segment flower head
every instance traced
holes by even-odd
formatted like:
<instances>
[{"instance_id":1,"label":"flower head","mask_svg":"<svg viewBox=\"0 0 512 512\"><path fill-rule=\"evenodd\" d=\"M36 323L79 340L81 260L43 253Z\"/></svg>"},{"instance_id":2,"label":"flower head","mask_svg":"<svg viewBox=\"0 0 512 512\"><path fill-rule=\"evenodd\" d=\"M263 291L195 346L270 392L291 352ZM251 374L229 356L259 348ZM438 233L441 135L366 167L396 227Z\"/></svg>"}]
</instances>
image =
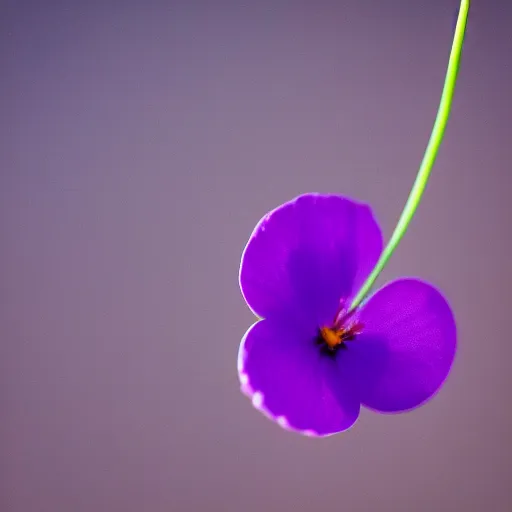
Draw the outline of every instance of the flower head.
<instances>
[{"instance_id":1,"label":"flower head","mask_svg":"<svg viewBox=\"0 0 512 512\"><path fill-rule=\"evenodd\" d=\"M381 231L369 207L340 196L315 194L305 194L273 210L258 223L243 253L240 270L240 285L247 304L262 319L249 328L241 343L238 358L238 369L242 390L251 398L255 406L283 427L306 434L320 436L330 435L350 428L358 418L361 405L382 413L407 411L421 405L436 393L447 377L456 352L456 329L453 315L447 302L433 286L416 279L402 279L391 282L376 292L355 310L349 311L351 301L379 259L383 245Z\"/></svg>"}]
</instances>

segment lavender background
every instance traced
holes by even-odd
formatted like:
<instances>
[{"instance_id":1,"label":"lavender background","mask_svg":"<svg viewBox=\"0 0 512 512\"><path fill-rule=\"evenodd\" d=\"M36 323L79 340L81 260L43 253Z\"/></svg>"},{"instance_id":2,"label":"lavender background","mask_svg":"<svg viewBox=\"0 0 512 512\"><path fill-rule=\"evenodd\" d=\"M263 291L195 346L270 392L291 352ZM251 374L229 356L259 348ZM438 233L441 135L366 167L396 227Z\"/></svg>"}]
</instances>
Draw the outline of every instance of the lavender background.
<instances>
[{"instance_id":1,"label":"lavender background","mask_svg":"<svg viewBox=\"0 0 512 512\"><path fill-rule=\"evenodd\" d=\"M460 346L454 369L442 392L424 408L402 416L382 416L364 411L353 431L321 441L288 434L262 416L239 391L236 370L237 345L253 319L240 294L237 279L240 254L255 224L268 210L306 191L337 192L371 203L388 237L393 229L415 175L434 120L451 43L456 0L244 2L71 2L0 1L0 329L0 509L5 512L190 511L506 511L512 508L511 310L510 229L511 218L512 49L510 1L474 1L459 83L446 138L426 194L410 230L378 283L403 275L417 275L439 286L450 300L458 321Z\"/></svg>"}]
</instances>

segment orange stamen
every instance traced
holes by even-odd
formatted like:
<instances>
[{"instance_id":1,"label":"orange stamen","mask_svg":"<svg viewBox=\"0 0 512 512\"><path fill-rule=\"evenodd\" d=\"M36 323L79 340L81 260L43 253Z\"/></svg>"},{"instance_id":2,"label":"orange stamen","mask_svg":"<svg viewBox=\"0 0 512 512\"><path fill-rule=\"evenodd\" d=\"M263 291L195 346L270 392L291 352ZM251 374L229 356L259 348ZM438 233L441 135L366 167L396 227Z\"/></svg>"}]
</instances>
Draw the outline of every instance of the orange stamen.
<instances>
[{"instance_id":1,"label":"orange stamen","mask_svg":"<svg viewBox=\"0 0 512 512\"><path fill-rule=\"evenodd\" d=\"M356 322L347 328L334 328L322 327L320 331L322 338L329 349L333 350L346 341L354 339L355 336L361 333L363 326L360 322Z\"/></svg>"},{"instance_id":2,"label":"orange stamen","mask_svg":"<svg viewBox=\"0 0 512 512\"><path fill-rule=\"evenodd\" d=\"M344 331L343 329L339 330L331 329L332 328L323 327L320 331L322 337L326 344L330 349L334 349L334 348L342 343L342 338Z\"/></svg>"}]
</instances>

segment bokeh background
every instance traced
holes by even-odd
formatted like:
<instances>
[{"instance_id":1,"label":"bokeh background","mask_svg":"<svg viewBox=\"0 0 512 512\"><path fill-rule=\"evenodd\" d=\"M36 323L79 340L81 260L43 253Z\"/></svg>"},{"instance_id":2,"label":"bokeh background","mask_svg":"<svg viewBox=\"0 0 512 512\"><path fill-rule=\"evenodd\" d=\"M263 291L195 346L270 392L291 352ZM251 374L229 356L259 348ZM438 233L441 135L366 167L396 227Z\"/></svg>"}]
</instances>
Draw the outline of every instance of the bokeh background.
<instances>
[{"instance_id":1,"label":"bokeh background","mask_svg":"<svg viewBox=\"0 0 512 512\"><path fill-rule=\"evenodd\" d=\"M200 511L474 511L501 512L512 510L511 307L512 66L511 3L497 0L474 1L452 117L427 193L408 233L378 283L404 275L419 276L437 285L450 301L458 321L459 351L452 373L441 393L425 407L404 415L384 416L365 411L350 432L325 439L304 438L284 431L257 412L239 391L235 360L240 339L253 320L238 290L238 270L241 252L257 220L269 210L299 194L310 191L342 193L371 204L388 238L410 189L432 127L447 64L457 0L388 0L219 2L175 1L0 1L0 9L0 380L0 509L5 512Z\"/></svg>"}]
</instances>

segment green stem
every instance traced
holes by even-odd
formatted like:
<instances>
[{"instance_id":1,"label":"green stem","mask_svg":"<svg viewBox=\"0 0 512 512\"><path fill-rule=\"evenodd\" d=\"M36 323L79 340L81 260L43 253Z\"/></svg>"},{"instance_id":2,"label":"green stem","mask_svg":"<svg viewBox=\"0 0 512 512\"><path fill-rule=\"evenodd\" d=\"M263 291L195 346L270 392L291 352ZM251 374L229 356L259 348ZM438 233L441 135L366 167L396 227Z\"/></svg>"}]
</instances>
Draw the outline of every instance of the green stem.
<instances>
[{"instance_id":1,"label":"green stem","mask_svg":"<svg viewBox=\"0 0 512 512\"><path fill-rule=\"evenodd\" d=\"M429 142L417 176L405 206L394 231L378 262L352 302L350 309L351 311L358 307L371 289L380 273L387 263L406 231L417 208L427 183L432 168L436 159L440 145L442 141L450 112L460 61L469 10L470 0L462 0L460 8L443 90L437 115Z\"/></svg>"}]
</instances>

